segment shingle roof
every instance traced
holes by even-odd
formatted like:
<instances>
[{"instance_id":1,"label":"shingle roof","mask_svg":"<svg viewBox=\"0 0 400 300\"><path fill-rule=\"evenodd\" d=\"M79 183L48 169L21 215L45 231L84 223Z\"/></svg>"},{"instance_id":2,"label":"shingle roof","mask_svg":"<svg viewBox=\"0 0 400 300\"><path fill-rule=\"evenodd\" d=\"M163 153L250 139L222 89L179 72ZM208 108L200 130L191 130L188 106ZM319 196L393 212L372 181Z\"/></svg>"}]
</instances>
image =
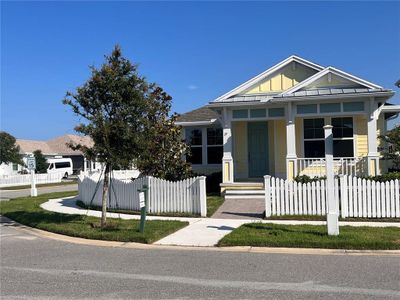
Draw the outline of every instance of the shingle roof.
<instances>
[{"instance_id":1,"label":"shingle roof","mask_svg":"<svg viewBox=\"0 0 400 300\"><path fill-rule=\"evenodd\" d=\"M16 139L16 143L20 148L20 152L23 153L31 153L37 150L41 150L43 154L56 154L53 151L46 142L47 141L28 140L20 139Z\"/></svg>"},{"instance_id":2,"label":"shingle roof","mask_svg":"<svg viewBox=\"0 0 400 300\"><path fill-rule=\"evenodd\" d=\"M211 121L218 118L218 114L216 112L205 106L204 106L188 112L180 115L177 120L179 122L196 122L207 121Z\"/></svg>"},{"instance_id":3,"label":"shingle roof","mask_svg":"<svg viewBox=\"0 0 400 300\"><path fill-rule=\"evenodd\" d=\"M67 134L67 135L60 136L50 140L46 141L29 140L19 139L16 140L16 144L20 146L20 153L31 153L37 150L41 150L43 154L48 155L78 155L82 152L73 150L67 146L68 143L81 144L90 147L94 144L90 137Z\"/></svg>"},{"instance_id":4,"label":"shingle roof","mask_svg":"<svg viewBox=\"0 0 400 300\"><path fill-rule=\"evenodd\" d=\"M93 146L93 142L90 137L84 136L80 136L67 134L67 135L60 136L50 140L46 142L54 152L61 154L79 154L82 152L78 151L73 151L67 144L71 143L76 144L81 144L89 147Z\"/></svg>"}]
</instances>

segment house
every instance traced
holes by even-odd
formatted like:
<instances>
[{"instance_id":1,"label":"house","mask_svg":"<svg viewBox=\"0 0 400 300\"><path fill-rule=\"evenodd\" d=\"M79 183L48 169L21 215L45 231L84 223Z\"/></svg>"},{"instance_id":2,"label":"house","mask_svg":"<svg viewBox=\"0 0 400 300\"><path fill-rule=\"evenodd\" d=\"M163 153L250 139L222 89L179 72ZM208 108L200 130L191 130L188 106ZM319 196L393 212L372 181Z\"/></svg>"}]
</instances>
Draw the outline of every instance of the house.
<instances>
[{"instance_id":1,"label":"house","mask_svg":"<svg viewBox=\"0 0 400 300\"><path fill-rule=\"evenodd\" d=\"M100 168L100 164L95 162L89 161L85 159L81 151L73 150L68 146L69 143L85 145L89 147L93 145L93 141L88 137L84 137L75 135L68 134L45 141L18 139L17 138L16 143L20 148L20 153L23 157L23 161L27 163L27 157L32 156L34 151L41 150L43 155L47 158L62 157L72 159L74 172L90 170L96 170ZM26 169L25 167L17 164L2 164L0 167L0 175L15 175Z\"/></svg>"},{"instance_id":2,"label":"house","mask_svg":"<svg viewBox=\"0 0 400 300\"><path fill-rule=\"evenodd\" d=\"M367 175L376 175L386 170L385 162L381 159L379 135L385 133L388 119L397 117L400 110L400 105L390 105L387 101L394 95L393 91L330 66L325 67L297 56L291 56L279 63L215 99L205 106L180 116L178 124L184 127L184 137L191 144L192 156L187 158L192 164L195 172L208 174L220 170L223 176L222 190L235 185L239 188L259 182L264 175L292 179L297 175L324 176L325 166L324 125L333 125L334 155L334 165L336 174Z\"/></svg>"}]
</instances>

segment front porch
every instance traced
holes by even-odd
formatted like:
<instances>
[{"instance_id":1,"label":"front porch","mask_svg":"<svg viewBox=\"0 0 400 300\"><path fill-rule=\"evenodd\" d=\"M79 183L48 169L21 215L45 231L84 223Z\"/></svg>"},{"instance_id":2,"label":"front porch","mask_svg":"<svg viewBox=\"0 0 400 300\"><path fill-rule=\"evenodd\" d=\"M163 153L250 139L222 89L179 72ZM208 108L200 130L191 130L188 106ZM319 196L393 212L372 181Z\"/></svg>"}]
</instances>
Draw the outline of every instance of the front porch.
<instances>
[{"instance_id":1,"label":"front porch","mask_svg":"<svg viewBox=\"0 0 400 300\"><path fill-rule=\"evenodd\" d=\"M259 183L264 175L269 175L285 179L292 179L299 175L306 175L310 177L320 177L325 176L325 162L324 135L322 127L326 125L333 125L334 153L334 165L335 175L373 176L385 171L385 165L380 159L380 154L378 150L379 140L378 136L385 132L385 126L386 122L384 116L380 118L378 113L375 113L375 102L367 103L362 102L358 109L354 103L349 103L349 107L353 106L359 110L351 113L339 112L332 114L309 113L306 111L302 114L297 104L296 114L293 112L291 102L279 109L275 107L262 109L258 108L230 109L224 108L222 112L223 136L223 153L222 164L223 182L221 186L222 190L232 188L228 184L237 183L237 189L241 186L245 187L244 182ZM371 105L372 114L367 113L367 104Z\"/></svg>"}]
</instances>

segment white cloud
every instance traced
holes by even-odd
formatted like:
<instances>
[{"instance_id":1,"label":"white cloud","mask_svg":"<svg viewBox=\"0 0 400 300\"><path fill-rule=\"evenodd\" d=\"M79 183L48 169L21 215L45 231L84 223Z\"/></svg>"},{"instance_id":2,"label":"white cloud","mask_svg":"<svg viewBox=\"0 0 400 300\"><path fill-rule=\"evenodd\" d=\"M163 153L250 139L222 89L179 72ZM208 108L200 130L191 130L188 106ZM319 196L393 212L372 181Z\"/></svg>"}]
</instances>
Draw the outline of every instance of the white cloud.
<instances>
[{"instance_id":1,"label":"white cloud","mask_svg":"<svg viewBox=\"0 0 400 300\"><path fill-rule=\"evenodd\" d=\"M198 89L198 86L191 84L186 87L190 90L194 90Z\"/></svg>"}]
</instances>

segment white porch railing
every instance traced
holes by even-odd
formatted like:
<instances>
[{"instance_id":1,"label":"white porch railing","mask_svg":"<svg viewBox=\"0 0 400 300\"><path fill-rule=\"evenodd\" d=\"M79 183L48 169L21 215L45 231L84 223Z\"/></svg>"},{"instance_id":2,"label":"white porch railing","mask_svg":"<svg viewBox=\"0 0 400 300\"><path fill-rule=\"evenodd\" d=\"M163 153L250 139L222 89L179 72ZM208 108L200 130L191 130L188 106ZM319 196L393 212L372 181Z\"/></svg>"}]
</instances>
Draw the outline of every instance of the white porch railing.
<instances>
[{"instance_id":1,"label":"white porch railing","mask_svg":"<svg viewBox=\"0 0 400 300\"><path fill-rule=\"evenodd\" d=\"M341 158L334 158L334 175L342 175L357 176L366 175L366 161L367 161L365 157L343 157ZM296 175L306 175L310 177L317 177L326 176L326 163L325 158L297 158L297 164Z\"/></svg>"}]
</instances>

